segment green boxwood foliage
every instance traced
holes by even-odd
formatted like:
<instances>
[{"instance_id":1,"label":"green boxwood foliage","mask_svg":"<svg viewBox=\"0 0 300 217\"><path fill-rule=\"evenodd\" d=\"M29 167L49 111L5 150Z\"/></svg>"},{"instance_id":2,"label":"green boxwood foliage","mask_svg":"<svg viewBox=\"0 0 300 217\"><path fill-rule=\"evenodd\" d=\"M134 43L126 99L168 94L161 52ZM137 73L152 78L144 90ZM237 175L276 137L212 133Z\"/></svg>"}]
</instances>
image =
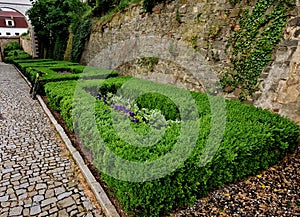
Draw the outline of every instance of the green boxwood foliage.
<instances>
[{"instance_id":1,"label":"green boxwood foliage","mask_svg":"<svg viewBox=\"0 0 300 217\"><path fill-rule=\"evenodd\" d=\"M50 82L46 83L44 88L46 97L47 97L48 103L54 110L60 112L62 118L66 124L67 126L71 131L74 130L73 123L72 110L74 94L77 83L77 80L66 80L68 81ZM95 85L95 80L88 80L88 84L87 87L97 87L101 81L97 80Z\"/></svg>"},{"instance_id":2,"label":"green boxwood foliage","mask_svg":"<svg viewBox=\"0 0 300 217\"><path fill-rule=\"evenodd\" d=\"M141 96L136 99L136 102L139 108L156 109L161 110L167 121L168 120L173 120L180 119L180 115L178 110L176 106L172 101L171 99L161 94L157 93L149 93Z\"/></svg>"},{"instance_id":3,"label":"green boxwood foliage","mask_svg":"<svg viewBox=\"0 0 300 217\"><path fill-rule=\"evenodd\" d=\"M4 46L4 55L7 56L8 56L8 53L12 51L18 50L22 50L21 49L19 42L15 40L14 40L10 42Z\"/></svg>"},{"instance_id":4,"label":"green boxwood foliage","mask_svg":"<svg viewBox=\"0 0 300 217\"><path fill-rule=\"evenodd\" d=\"M28 59L32 58L31 55L30 55L22 50L18 41L13 40L4 46L4 62L9 63L14 63L12 62L16 59Z\"/></svg>"},{"instance_id":5,"label":"green boxwood foliage","mask_svg":"<svg viewBox=\"0 0 300 217\"><path fill-rule=\"evenodd\" d=\"M68 80L78 80L79 78L102 79L110 77L114 77L118 75L118 73L113 71L105 70L100 69L95 67L87 66L80 65L77 63L62 61L54 61L50 59L43 60L18 60L14 61L15 64L20 70L29 80L32 84L35 80L36 73L39 71L45 73L40 80L41 85L38 93L44 95L44 85L49 82L63 81ZM59 72L67 71L71 73L59 73Z\"/></svg>"},{"instance_id":6,"label":"green boxwood foliage","mask_svg":"<svg viewBox=\"0 0 300 217\"><path fill-rule=\"evenodd\" d=\"M31 55L27 53L22 50L14 50L9 52L8 52L7 56L4 58L4 62L9 63L13 63L15 59L31 59L32 57Z\"/></svg>"},{"instance_id":7,"label":"green boxwood foliage","mask_svg":"<svg viewBox=\"0 0 300 217\"><path fill-rule=\"evenodd\" d=\"M52 82L47 83L45 86L45 92L49 105L55 110L59 112L60 112L61 116L69 129L73 130L72 108L72 104L75 87L77 83L77 81L73 80L70 81Z\"/></svg>"},{"instance_id":8,"label":"green boxwood foliage","mask_svg":"<svg viewBox=\"0 0 300 217\"><path fill-rule=\"evenodd\" d=\"M155 145L147 147L133 146L123 138L133 137L125 132L116 132L111 115L114 110L102 100L96 100L94 96L90 95L86 90L96 85L88 81L83 84L81 90L76 92L77 96L72 102L75 106L72 110L66 104L72 101L58 91L66 92L68 96L75 90L75 82L68 87L67 83L48 83L46 87L47 97L55 109L79 115L74 120L76 132L85 146L93 153L94 164L102 173L103 179L126 211L136 216L160 216L178 207L185 206L194 202L197 197L204 196L209 191L230 182L236 181L258 173L281 160L286 153L291 152L295 149L299 132L299 127L289 120L271 112L235 101L226 100L227 112L225 133L219 148L211 161L202 168L198 165L209 135L212 122L210 104L207 96L196 92L190 92L198 108L200 129L195 148L184 163L168 175L152 181L132 182L119 180L108 175L112 168L117 167L123 168L122 162L108 157L108 151L112 151L115 155L133 162L149 162L157 160L173 149L179 137L183 136L185 142L189 143L190 138L180 133L181 123L174 123L166 130L162 138ZM131 78L129 77L121 77L99 81L99 92L104 93L118 93L123 90L117 90ZM141 98L145 97L145 101L152 102L153 96L156 100L154 107L162 109L162 114L168 114L168 108L164 106L166 99L158 94L147 98L145 93ZM144 134L149 132L149 127L142 123L132 123L131 127L137 132ZM133 94L138 90L149 85L149 81L138 80L131 90ZM117 176L130 176L139 174L128 174L125 167ZM174 95L182 91L170 88ZM94 123L90 120L91 114L98 127L93 127ZM195 126L191 120L191 131ZM186 146L182 146L183 151Z\"/></svg>"}]
</instances>

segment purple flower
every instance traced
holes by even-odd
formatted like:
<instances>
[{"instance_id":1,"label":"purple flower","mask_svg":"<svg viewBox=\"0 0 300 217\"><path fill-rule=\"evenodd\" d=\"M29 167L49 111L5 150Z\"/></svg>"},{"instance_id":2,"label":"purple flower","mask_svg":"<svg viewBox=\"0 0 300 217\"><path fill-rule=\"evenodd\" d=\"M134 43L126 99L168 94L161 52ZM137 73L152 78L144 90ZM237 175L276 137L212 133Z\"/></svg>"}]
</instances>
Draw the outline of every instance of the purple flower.
<instances>
[{"instance_id":1,"label":"purple flower","mask_svg":"<svg viewBox=\"0 0 300 217\"><path fill-rule=\"evenodd\" d=\"M105 109L105 112L109 112L109 110Z\"/></svg>"},{"instance_id":2,"label":"purple flower","mask_svg":"<svg viewBox=\"0 0 300 217\"><path fill-rule=\"evenodd\" d=\"M130 111L129 113L130 117L133 117L134 116L134 112Z\"/></svg>"},{"instance_id":3,"label":"purple flower","mask_svg":"<svg viewBox=\"0 0 300 217\"><path fill-rule=\"evenodd\" d=\"M138 119L135 118L131 121L134 123L138 123Z\"/></svg>"}]
</instances>

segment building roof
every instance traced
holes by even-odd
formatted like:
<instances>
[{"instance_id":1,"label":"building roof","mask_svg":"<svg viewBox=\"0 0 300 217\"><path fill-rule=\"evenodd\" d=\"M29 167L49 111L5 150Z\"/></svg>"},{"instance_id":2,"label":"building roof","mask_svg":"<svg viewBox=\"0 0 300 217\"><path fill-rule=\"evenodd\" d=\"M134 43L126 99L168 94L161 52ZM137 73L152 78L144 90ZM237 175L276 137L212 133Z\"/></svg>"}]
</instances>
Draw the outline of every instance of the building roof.
<instances>
[{"instance_id":1,"label":"building roof","mask_svg":"<svg viewBox=\"0 0 300 217\"><path fill-rule=\"evenodd\" d=\"M24 17L22 14L16 11L6 11L0 10L0 17L9 17L13 16L14 17Z\"/></svg>"},{"instance_id":2,"label":"building roof","mask_svg":"<svg viewBox=\"0 0 300 217\"><path fill-rule=\"evenodd\" d=\"M9 19L14 20L14 28L28 28L28 24L24 16L18 12L14 11L0 11L0 27L7 27L6 25L6 21L4 20Z\"/></svg>"}]
</instances>

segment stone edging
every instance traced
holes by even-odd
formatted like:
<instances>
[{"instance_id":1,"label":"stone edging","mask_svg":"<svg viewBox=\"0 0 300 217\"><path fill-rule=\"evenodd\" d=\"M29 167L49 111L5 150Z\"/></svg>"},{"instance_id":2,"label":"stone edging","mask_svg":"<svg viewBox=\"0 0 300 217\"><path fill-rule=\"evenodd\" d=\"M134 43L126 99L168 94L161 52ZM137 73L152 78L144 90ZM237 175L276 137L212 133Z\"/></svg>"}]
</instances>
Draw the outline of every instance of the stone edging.
<instances>
[{"instance_id":1,"label":"stone edging","mask_svg":"<svg viewBox=\"0 0 300 217\"><path fill-rule=\"evenodd\" d=\"M63 141L67 147L74 160L76 164L79 168L85 179L87 183L93 192L97 200L101 206L106 217L120 217L116 209L111 202L103 189L99 183L98 183L86 164L85 164L83 159L79 152L75 149L67 135L62 127L57 121L54 117L51 112L47 107L45 103L42 98L38 95L37 94L37 98L44 111L47 115L52 123L55 127ZM31 86L31 85L27 78L21 73L17 67L13 65L29 86Z\"/></svg>"}]
</instances>

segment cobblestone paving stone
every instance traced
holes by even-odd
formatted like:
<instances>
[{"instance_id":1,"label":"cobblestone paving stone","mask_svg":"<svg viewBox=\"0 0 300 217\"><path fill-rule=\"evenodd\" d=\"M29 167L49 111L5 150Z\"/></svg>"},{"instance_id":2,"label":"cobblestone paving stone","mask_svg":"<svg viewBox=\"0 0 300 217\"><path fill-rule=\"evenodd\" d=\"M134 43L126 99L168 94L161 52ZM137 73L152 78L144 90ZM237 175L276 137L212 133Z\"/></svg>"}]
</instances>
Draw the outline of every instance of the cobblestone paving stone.
<instances>
[{"instance_id":1,"label":"cobblestone paving stone","mask_svg":"<svg viewBox=\"0 0 300 217\"><path fill-rule=\"evenodd\" d=\"M13 66L0 63L0 162L0 217L13 216L49 216L53 217L58 216L103 216L101 208L92 201L91 197L84 184L77 177L76 170L69 158L62 141L46 116L38 102L29 98L29 87L18 73Z\"/></svg>"}]
</instances>

